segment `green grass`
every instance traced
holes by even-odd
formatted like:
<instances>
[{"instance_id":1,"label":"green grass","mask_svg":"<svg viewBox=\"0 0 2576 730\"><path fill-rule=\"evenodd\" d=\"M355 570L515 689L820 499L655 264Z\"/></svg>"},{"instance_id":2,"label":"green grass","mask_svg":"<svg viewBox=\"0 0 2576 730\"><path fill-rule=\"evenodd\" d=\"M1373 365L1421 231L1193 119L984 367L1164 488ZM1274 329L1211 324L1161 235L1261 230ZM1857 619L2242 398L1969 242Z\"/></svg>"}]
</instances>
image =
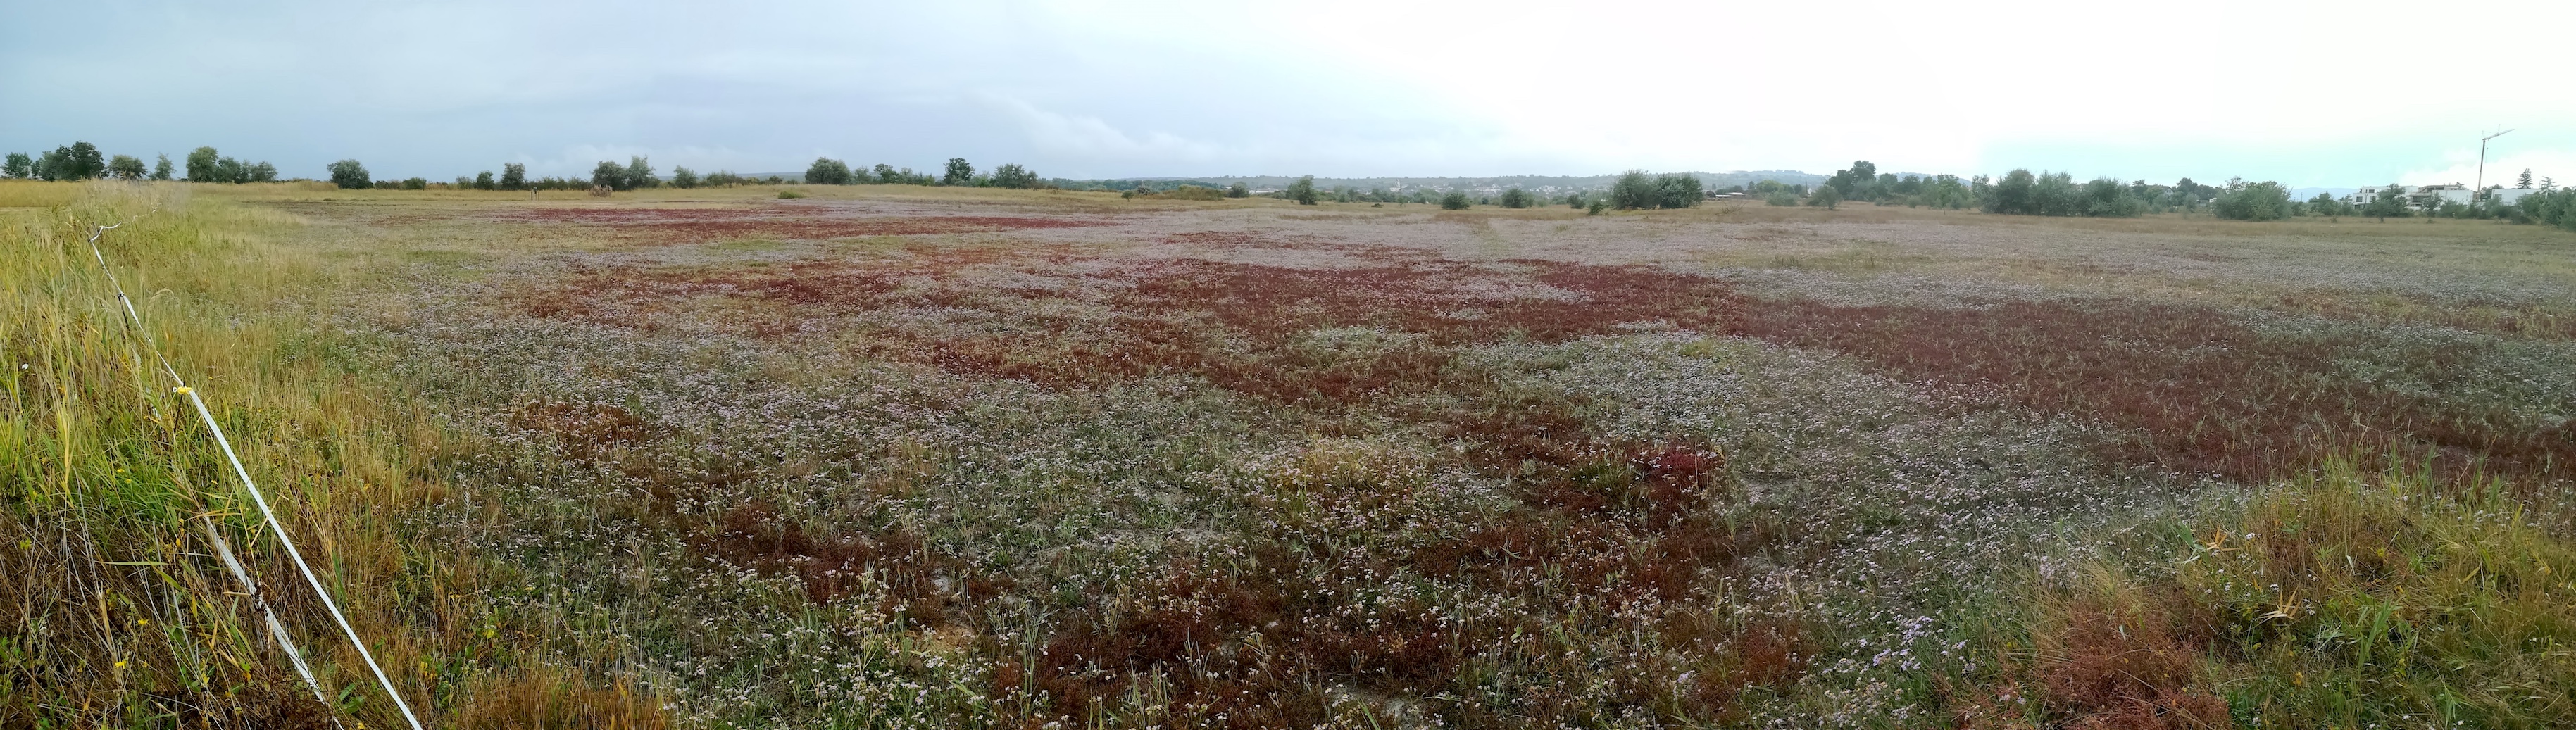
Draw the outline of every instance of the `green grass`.
<instances>
[{"instance_id":1,"label":"green grass","mask_svg":"<svg viewBox=\"0 0 2576 730\"><path fill-rule=\"evenodd\" d=\"M2111 717L2114 726L2175 726L2192 712L2253 727L2433 727L2544 728L2576 724L2576 624L2576 547L2533 524L2500 483L2459 490L2413 472L2368 473L2335 461L2315 476L2274 485L2240 507L2225 508L2158 548L2172 559L2140 561L2134 555L2100 558L2031 600L2032 614L1995 647L2011 672L1958 700L1973 715L2048 723Z\"/></svg>"}]
</instances>

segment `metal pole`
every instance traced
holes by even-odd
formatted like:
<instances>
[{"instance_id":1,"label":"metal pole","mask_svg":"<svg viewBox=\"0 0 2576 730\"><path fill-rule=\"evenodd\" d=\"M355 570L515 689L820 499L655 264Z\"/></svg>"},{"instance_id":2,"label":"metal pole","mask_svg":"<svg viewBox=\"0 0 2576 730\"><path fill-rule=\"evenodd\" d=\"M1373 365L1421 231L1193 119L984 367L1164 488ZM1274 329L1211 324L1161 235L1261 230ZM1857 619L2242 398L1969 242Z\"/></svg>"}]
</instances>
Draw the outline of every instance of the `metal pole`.
<instances>
[{"instance_id":1,"label":"metal pole","mask_svg":"<svg viewBox=\"0 0 2576 730\"><path fill-rule=\"evenodd\" d=\"M2488 141L2515 130L2507 129L2481 138L2481 153L2477 176L2477 185L2473 190L2473 201L2484 195L2483 178L2483 167L2486 157Z\"/></svg>"}]
</instances>

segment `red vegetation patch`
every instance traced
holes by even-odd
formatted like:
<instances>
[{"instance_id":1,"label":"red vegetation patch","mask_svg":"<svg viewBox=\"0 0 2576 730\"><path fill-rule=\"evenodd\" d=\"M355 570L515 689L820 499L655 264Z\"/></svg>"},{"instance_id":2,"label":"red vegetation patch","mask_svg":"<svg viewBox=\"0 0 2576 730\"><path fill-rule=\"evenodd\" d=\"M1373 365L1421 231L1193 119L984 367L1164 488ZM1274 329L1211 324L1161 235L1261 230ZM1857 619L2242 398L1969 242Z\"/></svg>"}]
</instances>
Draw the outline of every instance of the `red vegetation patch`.
<instances>
[{"instance_id":1,"label":"red vegetation patch","mask_svg":"<svg viewBox=\"0 0 2576 730\"><path fill-rule=\"evenodd\" d=\"M770 574L792 575L799 578L811 601L828 603L871 581L883 587L882 608L919 624L936 626L948 622L951 602L962 601L969 605L991 598L1007 587L1007 580L979 575L956 580L953 591L940 585L942 576L956 577L961 565L929 549L920 536L907 532L823 537L810 534L800 523L759 505L728 510L715 533L700 539L700 548L735 565Z\"/></svg>"},{"instance_id":2,"label":"red vegetation patch","mask_svg":"<svg viewBox=\"0 0 2576 730\"><path fill-rule=\"evenodd\" d=\"M671 242L688 242L760 237L767 238L809 240L855 237L969 233L1108 225L1105 221L1065 218L984 216L838 217L817 215L815 211L784 206L755 208L637 208L571 207L530 209L517 216L522 220L607 227L625 234Z\"/></svg>"},{"instance_id":3,"label":"red vegetation patch","mask_svg":"<svg viewBox=\"0 0 2576 730\"><path fill-rule=\"evenodd\" d=\"M2533 427L2512 414L2384 387L2344 375L2336 359L2341 349L2380 347L2385 343L2257 331L2215 309L2117 300L2079 302L2008 302L1975 309L1886 306L1849 307L1809 302L1747 301L1738 333L1786 343L1845 352L1913 380L1997 389L2016 404L2047 414L2083 414L2135 432L2113 456L2124 461L2256 482L2361 448L2398 456L2432 450L2440 467L2457 476L2474 470L2553 475L2576 460L2576 433L2567 425Z\"/></svg>"},{"instance_id":4,"label":"red vegetation patch","mask_svg":"<svg viewBox=\"0 0 2576 730\"><path fill-rule=\"evenodd\" d=\"M2050 710L2068 720L2063 727L2090 730L2193 730L2234 726L2226 701L2201 686L2196 673L2201 652L2172 633L2168 620L2146 608L2081 605L2072 608L2069 623L2056 639L2063 648L2040 669L2040 680L2048 691Z\"/></svg>"}]
</instances>

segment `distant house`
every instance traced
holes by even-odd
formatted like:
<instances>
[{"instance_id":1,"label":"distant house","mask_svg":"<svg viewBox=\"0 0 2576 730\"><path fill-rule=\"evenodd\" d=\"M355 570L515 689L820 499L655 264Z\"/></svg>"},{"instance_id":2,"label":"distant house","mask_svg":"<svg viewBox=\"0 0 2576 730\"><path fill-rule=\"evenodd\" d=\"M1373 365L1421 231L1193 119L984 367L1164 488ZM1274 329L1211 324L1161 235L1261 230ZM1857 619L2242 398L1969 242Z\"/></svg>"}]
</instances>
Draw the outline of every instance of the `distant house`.
<instances>
[{"instance_id":1,"label":"distant house","mask_svg":"<svg viewBox=\"0 0 2576 730\"><path fill-rule=\"evenodd\" d=\"M2490 200L2499 205L2514 205L2524 196L2542 191L2531 188L2498 188L2488 192Z\"/></svg>"},{"instance_id":2,"label":"distant house","mask_svg":"<svg viewBox=\"0 0 2576 730\"><path fill-rule=\"evenodd\" d=\"M2353 194L2344 198L2345 202L2358 206L2370 204L2385 195L2403 197L2409 209L2425 210L2437 207L2445 202L2466 205L2478 198L2477 193L2466 185L2454 183L2422 186L2363 186Z\"/></svg>"},{"instance_id":3,"label":"distant house","mask_svg":"<svg viewBox=\"0 0 2576 730\"><path fill-rule=\"evenodd\" d=\"M2346 197L2343 201L2357 206L2370 204L2377 201L2383 195L2406 196L2413 190L2403 185L2387 185L2385 186L2362 186L2354 193Z\"/></svg>"}]
</instances>

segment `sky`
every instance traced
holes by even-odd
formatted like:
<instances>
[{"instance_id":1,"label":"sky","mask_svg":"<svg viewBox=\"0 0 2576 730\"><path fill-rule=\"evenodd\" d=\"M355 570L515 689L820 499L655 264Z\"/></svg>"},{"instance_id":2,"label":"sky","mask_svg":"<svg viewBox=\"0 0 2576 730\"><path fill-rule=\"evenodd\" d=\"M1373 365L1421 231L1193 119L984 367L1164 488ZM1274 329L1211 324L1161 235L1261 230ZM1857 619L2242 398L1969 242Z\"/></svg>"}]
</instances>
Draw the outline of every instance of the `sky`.
<instances>
[{"instance_id":1,"label":"sky","mask_svg":"<svg viewBox=\"0 0 2576 730\"><path fill-rule=\"evenodd\" d=\"M2508 183L2522 169L2576 183L2576 98L2563 34L2576 23L2576 3L2503 0L2465 10L2419 2L1905 2L1452 3L760 2L227 3L10 0L0 4L0 151L34 152L85 139L114 154L183 156L198 145L314 178L334 159L360 159L376 177L444 180L520 161L535 175L584 175L597 162L647 154L659 170L794 172L820 156L928 170L959 156L984 168L1017 161L1048 177L1593 175L1624 171L1834 170L1866 158L1883 170L1975 175L2025 168L2128 179L2275 180L2296 187L2475 182L2479 136L2509 128L2488 149L2486 181Z\"/></svg>"}]
</instances>

